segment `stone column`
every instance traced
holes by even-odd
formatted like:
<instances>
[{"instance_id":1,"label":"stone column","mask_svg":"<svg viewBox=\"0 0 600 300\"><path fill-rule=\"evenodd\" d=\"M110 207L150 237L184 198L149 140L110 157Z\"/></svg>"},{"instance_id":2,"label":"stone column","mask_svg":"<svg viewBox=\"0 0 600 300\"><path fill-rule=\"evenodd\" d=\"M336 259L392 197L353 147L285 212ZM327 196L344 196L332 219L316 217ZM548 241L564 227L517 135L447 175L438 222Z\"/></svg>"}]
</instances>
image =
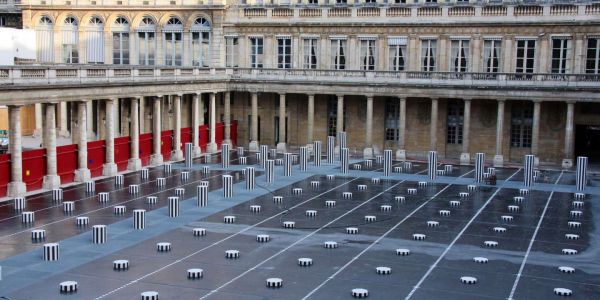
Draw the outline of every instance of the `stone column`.
<instances>
[{"instance_id":1,"label":"stone column","mask_svg":"<svg viewBox=\"0 0 600 300\"><path fill-rule=\"evenodd\" d=\"M86 122L87 132L87 137L89 141L91 141L96 140L96 136L94 132L93 123L94 125L93 110L93 100L90 100L86 101L86 114L87 114L86 118L87 124Z\"/></svg>"},{"instance_id":2,"label":"stone column","mask_svg":"<svg viewBox=\"0 0 600 300\"><path fill-rule=\"evenodd\" d=\"M57 163L56 140L56 103L47 103L45 110L45 132L44 136L45 138L44 145L46 149L46 174L43 178L43 189L50 189L59 188L61 180L57 173Z\"/></svg>"},{"instance_id":3,"label":"stone column","mask_svg":"<svg viewBox=\"0 0 600 300\"><path fill-rule=\"evenodd\" d=\"M174 111L175 118L174 135L173 147L171 155L171 161L179 161L183 160L183 153L181 149L181 99L182 95L175 95L173 99Z\"/></svg>"},{"instance_id":4,"label":"stone column","mask_svg":"<svg viewBox=\"0 0 600 300\"><path fill-rule=\"evenodd\" d=\"M279 98L279 131L277 148L277 152L280 153L285 153L286 151L286 139L285 141L286 135L286 95L285 93L281 93Z\"/></svg>"},{"instance_id":5,"label":"stone column","mask_svg":"<svg viewBox=\"0 0 600 300\"><path fill-rule=\"evenodd\" d=\"M564 158L562 162L562 168L572 168L573 166L574 139L574 109L575 101L567 101L567 108L565 130L565 137L564 154Z\"/></svg>"},{"instance_id":6,"label":"stone column","mask_svg":"<svg viewBox=\"0 0 600 300\"><path fill-rule=\"evenodd\" d=\"M431 105L431 112L430 133L430 150L434 151L437 150L437 132L438 110L438 99L436 98L432 98Z\"/></svg>"},{"instance_id":7,"label":"stone column","mask_svg":"<svg viewBox=\"0 0 600 300\"><path fill-rule=\"evenodd\" d=\"M406 98L399 98L399 105L398 128L399 132L398 141L396 155L396 160L406 160L405 140L406 134Z\"/></svg>"},{"instance_id":8,"label":"stone column","mask_svg":"<svg viewBox=\"0 0 600 300\"><path fill-rule=\"evenodd\" d=\"M232 145L231 136L231 111L230 100L231 94L229 91L225 91L227 92L224 92L224 113L223 111L224 119L224 138L223 143L227 144Z\"/></svg>"},{"instance_id":9,"label":"stone column","mask_svg":"<svg viewBox=\"0 0 600 300\"><path fill-rule=\"evenodd\" d=\"M201 154L201 149L199 145L199 134L200 118L201 118L199 110L199 106L201 106L201 95L202 94L198 93L193 95L192 104L192 130L193 138L192 136L193 148L193 157L199 157Z\"/></svg>"},{"instance_id":10,"label":"stone column","mask_svg":"<svg viewBox=\"0 0 600 300\"><path fill-rule=\"evenodd\" d=\"M497 117L496 139L495 154L493 163L494 167L503 167L503 128L504 118L505 100L498 100Z\"/></svg>"},{"instance_id":11,"label":"stone column","mask_svg":"<svg viewBox=\"0 0 600 300\"><path fill-rule=\"evenodd\" d=\"M462 152L460 158L460 165L466 165L470 164L470 154L469 150L470 140L470 135L471 103L471 99L464 99L463 125L463 133L462 148Z\"/></svg>"},{"instance_id":12,"label":"stone column","mask_svg":"<svg viewBox=\"0 0 600 300\"><path fill-rule=\"evenodd\" d=\"M151 156L151 165L158 165L163 163L163 157L161 151L161 100L162 96L160 95L154 98L152 117L153 125L153 153Z\"/></svg>"},{"instance_id":13,"label":"stone column","mask_svg":"<svg viewBox=\"0 0 600 300\"><path fill-rule=\"evenodd\" d=\"M214 93L210 93L210 105L209 109L210 117L210 142L207 146L207 152L210 153L215 153L218 151L218 147L216 143L216 93L212 92Z\"/></svg>"},{"instance_id":14,"label":"stone column","mask_svg":"<svg viewBox=\"0 0 600 300\"><path fill-rule=\"evenodd\" d=\"M139 123L138 127L139 131L139 135L146 132L145 125L145 97L142 96L138 98L138 108L139 106L138 113L138 117Z\"/></svg>"},{"instance_id":15,"label":"stone column","mask_svg":"<svg viewBox=\"0 0 600 300\"><path fill-rule=\"evenodd\" d=\"M59 123L59 128L60 128L59 132L59 136L64 137L69 137L69 133L67 125L67 101L63 101L59 103L59 110L60 108L59 115L60 116Z\"/></svg>"},{"instance_id":16,"label":"stone column","mask_svg":"<svg viewBox=\"0 0 600 300\"><path fill-rule=\"evenodd\" d=\"M337 95L337 102L336 123L336 141L337 139L336 145L334 149L334 152L336 155L340 153L339 140L340 142L339 136L339 132L345 131L344 130L344 95Z\"/></svg>"},{"instance_id":17,"label":"stone column","mask_svg":"<svg viewBox=\"0 0 600 300\"><path fill-rule=\"evenodd\" d=\"M251 140L249 146L249 150L252 151L258 151L259 149L258 132L258 95L256 92L252 92L251 95Z\"/></svg>"},{"instance_id":18,"label":"stone column","mask_svg":"<svg viewBox=\"0 0 600 300\"><path fill-rule=\"evenodd\" d=\"M308 114L307 127L308 125L307 132L307 148L308 146L311 150L313 146L314 132L314 94L309 94L308 97L308 109L307 116Z\"/></svg>"},{"instance_id":19,"label":"stone column","mask_svg":"<svg viewBox=\"0 0 600 300\"><path fill-rule=\"evenodd\" d=\"M21 106L8 106L9 122L9 148L11 163L11 177L8 186L8 197L15 197L24 196L26 192L26 187L22 177L22 146L21 123Z\"/></svg>"},{"instance_id":20,"label":"stone column","mask_svg":"<svg viewBox=\"0 0 600 300\"><path fill-rule=\"evenodd\" d=\"M36 103L34 104L35 114L35 128L33 134L34 137L40 137L42 134L43 127L42 120L42 114L43 116L42 108L42 104L40 103Z\"/></svg>"},{"instance_id":21,"label":"stone column","mask_svg":"<svg viewBox=\"0 0 600 300\"><path fill-rule=\"evenodd\" d=\"M114 149L115 127L115 111L114 107L115 103L115 99L108 99L104 101L106 105L105 132L106 132L105 145L106 156L105 163L103 166L103 176L115 176L118 172L117 166L115 162Z\"/></svg>"},{"instance_id":22,"label":"stone column","mask_svg":"<svg viewBox=\"0 0 600 300\"><path fill-rule=\"evenodd\" d=\"M365 148L363 152L364 159L369 159L373 158L372 132L373 122L373 95L369 95L367 98L366 112L365 137Z\"/></svg>"},{"instance_id":23,"label":"stone column","mask_svg":"<svg viewBox=\"0 0 600 300\"><path fill-rule=\"evenodd\" d=\"M141 159L139 157L139 143L140 125L140 121L139 108L138 101L144 97L137 97L130 100L130 120L131 124L130 135L131 140L130 149L130 160L129 158L127 169L133 171L139 171L142 167Z\"/></svg>"},{"instance_id":24,"label":"stone column","mask_svg":"<svg viewBox=\"0 0 600 300\"><path fill-rule=\"evenodd\" d=\"M87 121L87 109L89 101L81 101L79 102L71 102L77 104L77 128L78 132L77 136L78 152L78 168L75 172L75 178L74 178L76 182L83 182L87 181L91 179L91 174L89 169L87 165L88 161L87 148L87 141L88 143L87 134L88 130L87 129L88 122Z\"/></svg>"},{"instance_id":25,"label":"stone column","mask_svg":"<svg viewBox=\"0 0 600 300\"><path fill-rule=\"evenodd\" d=\"M534 165L539 165L539 137L540 123L540 119L541 101L535 99L534 104L533 116L532 133L531 148L531 152L535 157Z\"/></svg>"}]
</instances>

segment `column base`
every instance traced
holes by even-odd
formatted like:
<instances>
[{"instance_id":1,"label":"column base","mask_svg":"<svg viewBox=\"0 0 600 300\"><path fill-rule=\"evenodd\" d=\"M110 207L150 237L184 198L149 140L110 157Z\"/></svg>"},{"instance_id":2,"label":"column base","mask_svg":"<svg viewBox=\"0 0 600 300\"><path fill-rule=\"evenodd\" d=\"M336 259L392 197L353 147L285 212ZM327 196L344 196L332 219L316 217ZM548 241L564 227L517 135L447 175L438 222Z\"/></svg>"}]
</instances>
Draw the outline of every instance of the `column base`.
<instances>
[{"instance_id":1,"label":"column base","mask_svg":"<svg viewBox=\"0 0 600 300\"><path fill-rule=\"evenodd\" d=\"M468 153L461 153L460 158L460 165L469 165L470 163L470 154Z\"/></svg>"},{"instance_id":2,"label":"column base","mask_svg":"<svg viewBox=\"0 0 600 300\"><path fill-rule=\"evenodd\" d=\"M47 175L43 177L43 189L55 189L60 187L61 181L60 176L56 175Z\"/></svg>"},{"instance_id":3,"label":"column base","mask_svg":"<svg viewBox=\"0 0 600 300\"><path fill-rule=\"evenodd\" d=\"M39 128L35 128L37 129L34 129L33 133L33 137L41 137L42 135L43 129Z\"/></svg>"},{"instance_id":4,"label":"column base","mask_svg":"<svg viewBox=\"0 0 600 300\"><path fill-rule=\"evenodd\" d=\"M503 155L495 155L493 159L493 166L496 167L503 167Z\"/></svg>"},{"instance_id":5,"label":"column base","mask_svg":"<svg viewBox=\"0 0 600 300\"><path fill-rule=\"evenodd\" d=\"M537 167L539 166L539 157L535 156L534 159L534 166Z\"/></svg>"},{"instance_id":6,"label":"column base","mask_svg":"<svg viewBox=\"0 0 600 300\"><path fill-rule=\"evenodd\" d=\"M562 160L562 168L565 169L569 169L573 167L573 161L572 159L568 159L566 158Z\"/></svg>"},{"instance_id":7,"label":"column base","mask_svg":"<svg viewBox=\"0 0 600 300\"><path fill-rule=\"evenodd\" d=\"M23 182L18 182L14 181L16 182L10 182L8 185L8 189L7 193L9 197L20 197L25 195L26 193L26 184Z\"/></svg>"},{"instance_id":8,"label":"column base","mask_svg":"<svg viewBox=\"0 0 600 300\"><path fill-rule=\"evenodd\" d=\"M259 142L257 141L251 141L249 144L249 151L256 152L260 151L259 150Z\"/></svg>"},{"instance_id":9,"label":"column base","mask_svg":"<svg viewBox=\"0 0 600 300\"><path fill-rule=\"evenodd\" d=\"M78 182L82 182L89 181L91 178L91 174L89 169L87 168L81 168L76 170L75 171L75 176L74 181Z\"/></svg>"},{"instance_id":10,"label":"column base","mask_svg":"<svg viewBox=\"0 0 600 300\"><path fill-rule=\"evenodd\" d=\"M282 142L278 143L276 147L277 149L277 153L285 153L286 151L286 147L287 149L286 143L280 143Z\"/></svg>"},{"instance_id":11,"label":"column base","mask_svg":"<svg viewBox=\"0 0 600 300\"><path fill-rule=\"evenodd\" d=\"M70 132L67 130L58 130L58 135L61 137L68 137L70 136Z\"/></svg>"},{"instance_id":12,"label":"column base","mask_svg":"<svg viewBox=\"0 0 600 300\"><path fill-rule=\"evenodd\" d=\"M208 144L207 145L207 153L217 153L218 151L218 147L216 143L210 143Z\"/></svg>"},{"instance_id":13,"label":"column base","mask_svg":"<svg viewBox=\"0 0 600 300\"><path fill-rule=\"evenodd\" d=\"M406 150L400 149L398 150L396 150L396 160L403 161L407 160L406 159Z\"/></svg>"},{"instance_id":14,"label":"column base","mask_svg":"<svg viewBox=\"0 0 600 300\"><path fill-rule=\"evenodd\" d=\"M163 164L163 158L162 154L152 154L150 160L150 164L153 165L159 165Z\"/></svg>"},{"instance_id":15,"label":"column base","mask_svg":"<svg viewBox=\"0 0 600 300\"><path fill-rule=\"evenodd\" d=\"M142 163L140 158L130 158L128 161L128 163L127 170L134 171L138 171L142 169Z\"/></svg>"},{"instance_id":16,"label":"column base","mask_svg":"<svg viewBox=\"0 0 600 300\"><path fill-rule=\"evenodd\" d=\"M183 151L179 149L175 150L174 149L171 153L171 161L179 161L183 160Z\"/></svg>"},{"instance_id":17,"label":"column base","mask_svg":"<svg viewBox=\"0 0 600 300\"><path fill-rule=\"evenodd\" d=\"M222 144L227 144L231 146L230 149L231 149L233 145L231 139L224 139L222 142Z\"/></svg>"},{"instance_id":18,"label":"column base","mask_svg":"<svg viewBox=\"0 0 600 300\"><path fill-rule=\"evenodd\" d=\"M373 148L369 147L368 147L363 150L363 158L366 159L372 159L374 154Z\"/></svg>"},{"instance_id":19,"label":"column base","mask_svg":"<svg viewBox=\"0 0 600 300\"><path fill-rule=\"evenodd\" d=\"M113 176L117 175L118 171L118 169L116 163L105 163L103 166L103 173L102 171L103 176Z\"/></svg>"},{"instance_id":20,"label":"column base","mask_svg":"<svg viewBox=\"0 0 600 300\"><path fill-rule=\"evenodd\" d=\"M195 157L200 157L202 153L201 150L202 149L198 146L193 146L192 151L192 155L195 159Z\"/></svg>"}]
</instances>

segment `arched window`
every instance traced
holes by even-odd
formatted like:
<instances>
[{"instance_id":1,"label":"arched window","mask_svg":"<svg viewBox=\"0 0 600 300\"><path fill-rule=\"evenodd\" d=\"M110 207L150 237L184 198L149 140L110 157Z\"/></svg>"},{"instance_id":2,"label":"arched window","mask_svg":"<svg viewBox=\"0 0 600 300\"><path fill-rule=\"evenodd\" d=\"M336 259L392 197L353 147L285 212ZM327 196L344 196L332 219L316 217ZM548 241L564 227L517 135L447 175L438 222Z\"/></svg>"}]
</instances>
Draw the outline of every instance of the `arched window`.
<instances>
[{"instance_id":1,"label":"arched window","mask_svg":"<svg viewBox=\"0 0 600 300\"><path fill-rule=\"evenodd\" d=\"M148 16L143 17L137 30L138 41L138 49L139 65L155 65L156 40L155 32L156 30L156 26L154 20Z\"/></svg>"},{"instance_id":2,"label":"arched window","mask_svg":"<svg viewBox=\"0 0 600 300\"><path fill-rule=\"evenodd\" d=\"M96 17L92 17L86 29L86 39L87 63L96 64L100 64L104 63L104 40L103 36L104 26L103 22L100 18Z\"/></svg>"},{"instance_id":3,"label":"arched window","mask_svg":"<svg viewBox=\"0 0 600 300\"><path fill-rule=\"evenodd\" d=\"M51 19L47 16L42 16L39 22L36 26L36 34L37 54L37 58L38 62L54 62L53 44L54 46L53 37L53 23Z\"/></svg>"},{"instance_id":4,"label":"arched window","mask_svg":"<svg viewBox=\"0 0 600 300\"><path fill-rule=\"evenodd\" d=\"M79 62L78 43L78 24L77 20L73 17L67 17L64 22L62 29L62 43L61 47L62 51L62 62L67 64Z\"/></svg>"},{"instance_id":5,"label":"arched window","mask_svg":"<svg viewBox=\"0 0 600 300\"><path fill-rule=\"evenodd\" d=\"M211 24L206 18L202 17L197 17L191 27L191 36L192 44L191 42L192 63L194 66L205 67L210 67L210 57L211 35Z\"/></svg>"},{"instance_id":6,"label":"arched window","mask_svg":"<svg viewBox=\"0 0 600 300\"><path fill-rule=\"evenodd\" d=\"M113 60L113 64L129 64L130 62L129 58L130 50L129 23L127 19L123 17L118 17L111 28L112 30L112 37L113 45L112 50Z\"/></svg>"},{"instance_id":7,"label":"arched window","mask_svg":"<svg viewBox=\"0 0 600 300\"><path fill-rule=\"evenodd\" d=\"M183 26L182 21L175 17L170 17L163 29L164 39L165 43L164 44L165 47L164 52L164 59L165 65L178 66L182 66L183 40L182 42Z\"/></svg>"}]
</instances>

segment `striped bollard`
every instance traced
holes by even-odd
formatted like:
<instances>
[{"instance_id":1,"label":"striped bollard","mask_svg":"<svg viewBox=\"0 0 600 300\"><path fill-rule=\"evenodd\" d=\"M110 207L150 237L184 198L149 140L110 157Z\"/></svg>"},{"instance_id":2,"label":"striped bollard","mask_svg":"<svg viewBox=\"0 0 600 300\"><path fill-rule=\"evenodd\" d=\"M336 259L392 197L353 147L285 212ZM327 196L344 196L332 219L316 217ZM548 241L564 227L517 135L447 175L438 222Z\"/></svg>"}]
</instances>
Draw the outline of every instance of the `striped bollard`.
<instances>
[{"instance_id":1,"label":"striped bollard","mask_svg":"<svg viewBox=\"0 0 600 300\"><path fill-rule=\"evenodd\" d=\"M107 239L107 226L105 225L94 225L92 228L92 243L95 244L101 244L106 243Z\"/></svg>"},{"instance_id":2,"label":"striped bollard","mask_svg":"<svg viewBox=\"0 0 600 300\"><path fill-rule=\"evenodd\" d=\"M244 147L243 147L239 146L241 147L237 147L237 153L238 157L240 157L244 156Z\"/></svg>"},{"instance_id":3,"label":"striped bollard","mask_svg":"<svg viewBox=\"0 0 600 300\"><path fill-rule=\"evenodd\" d=\"M202 169L202 173L205 174L209 174L210 172L210 167L208 166L203 166Z\"/></svg>"},{"instance_id":4,"label":"striped bollard","mask_svg":"<svg viewBox=\"0 0 600 300\"><path fill-rule=\"evenodd\" d=\"M21 197L17 197L13 199L13 209L19 211L24 209L25 207L25 198Z\"/></svg>"},{"instance_id":5,"label":"striped bollard","mask_svg":"<svg viewBox=\"0 0 600 300\"><path fill-rule=\"evenodd\" d=\"M528 187L532 185L533 181L533 176L534 162L535 156L533 155L525 155L524 162L524 186Z\"/></svg>"},{"instance_id":6,"label":"striped bollard","mask_svg":"<svg viewBox=\"0 0 600 300\"><path fill-rule=\"evenodd\" d=\"M327 164L334 164L335 156L335 137L333 136L328 136L327 139L327 151L326 160Z\"/></svg>"},{"instance_id":7,"label":"striped bollard","mask_svg":"<svg viewBox=\"0 0 600 300\"><path fill-rule=\"evenodd\" d=\"M172 165L171 163L167 163L163 165L164 172L167 173L171 173L172 171Z\"/></svg>"},{"instance_id":8,"label":"striped bollard","mask_svg":"<svg viewBox=\"0 0 600 300\"><path fill-rule=\"evenodd\" d=\"M580 156L578 158L577 156L576 175L576 190L579 191L584 191L586 187L587 181L587 176L586 172L587 172L588 157Z\"/></svg>"},{"instance_id":9,"label":"striped bollard","mask_svg":"<svg viewBox=\"0 0 600 300\"><path fill-rule=\"evenodd\" d=\"M345 131L341 131L340 133L339 131L339 143L340 149L343 148L347 148L347 135Z\"/></svg>"},{"instance_id":10,"label":"striped bollard","mask_svg":"<svg viewBox=\"0 0 600 300\"><path fill-rule=\"evenodd\" d=\"M141 169L141 174L140 172L141 178L142 179L148 179L149 177L149 169L145 168L143 169Z\"/></svg>"},{"instance_id":11,"label":"striped bollard","mask_svg":"<svg viewBox=\"0 0 600 300\"><path fill-rule=\"evenodd\" d=\"M203 207L207 206L208 200L208 186L206 185L199 185L201 186L197 186L197 206L202 207Z\"/></svg>"},{"instance_id":12,"label":"striped bollard","mask_svg":"<svg viewBox=\"0 0 600 300\"><path fill-rule=\"evenodd\" d=\"M222 168L225 168L223 169L229 168L230 162L230 151L229 153L230 148L229 144L222 144L221 154L221 158Z\"/></svg>"},{"instance_id":13,"label":"striped bollard","mask_svg":"<svg viewBox=\"0 0 600 300\"><path fill-rule=\"evenodd\" d=\"M321 151L322 145L321 141L314 141L313 144L313 149L314 165L316 166L320 166L321 164Z\"/></svg>"},{"instance_id":14,"label":"striped bollard","mask_svg":"<svg viewBox=\"0 0 600 300\"><path fill-rule=\"evenodd\" d=\"M349 149L347 148L341 148L340 155L340 165L341 173L343 174L347 174L349 171Z\"/></svg>"},{"instance_id":15,"label":"striped bollard","mask_svg":"<svg viewBox=\"0 0 600 300\"><path fill-rule=\"evenodd\" d=\"M133 225L134 229L139 230L141 230L145 228L146 222L145 216L146 212L146 210L142 209L137 209L133 210Z\"/></svg>"},{"instance_id":16,"label":"striped bollard","mask_svg":"<svg viewBox=\"0 0 600 300\"><path fill-rule=\"evenodd\" d=\"M173 218L179 216L179 197L175 196L170 196L169 198L168 196L168 200L169 206L168 204L169 213L169 217Z\"/></svg>"},{"instance_id":17,"label":"striped bollard","mask_svg":"<svg viewBox=\"0 0 600 300\"><path fill-rule=\"evenodd\" d=\"M185 146L185 167L190 168L192 167L193 163L192 159L193 155L193 144L191 143L186 143Z\"/></svg>"},{"instance_id":18,"label":"striped bollard","mask_svg":"<svg viewBox=\"0 0 600 300\"><path fill-rule=\"evenodd\" d=\"M63 211L66 213L70 213L74 211L75 209L75 203L72 201L66 201L64 202L63 203Z\"/></svg>"},{"instance_id":19,"label":"striped bollard","mask_svg":"<svg viewBox=\"0 0 600 300\"><path fill-rule=\"evenodd\" d=\"M384 176L390 176L392 169L392 150L384 150L383 165L383 170Z\"/></svg>"},{"instance_id":20,"label":"striped bollard","mask_svg":"<svg viewBox=\"0 0 600 300\"><path fill-rule=\"evenodd\" d=\"M483 180L484 166L485 158L485 154L483 153L476 153L475 156L475 181L480 184Z\"/></svg>"},{"instance_id":21,"label":"striped bollard","mask_svg":"<svg viewBox=\"0 0 600 300\"><path fill-rule=\"evenodd\" d=\"M182 181L186 181L189 180L189 173L190 175L189 171L182 171L180 174L180 176Z\"/></svg>"},{"instance_id":22,"label":"striped bollard","mask_svg":"<svg viewBox=\"0 0 600 300\"><path fill-rule=\"evenodd\" d=\"M33 223L35 220L35 213L32 211L24 211L26 212L22 212L21 215L22 223Z\"/></svg>"},{"instance_id":23,"label":"striped bollard","mask_svg":"<svg viewBox=\"0 0 600 300\"><path fill-rule=\"evenodd\" d=\"M242 156L240 157L239 158L239 164L242 165L247 165L247 157Z\"/></svg>"},{"instance_id":24,"label":"striped bollard","mask_svg":"<svg viewBox=\"0 0 600 300\"><path fill-rule=\"evenodd\" d=\"M244 170L246 170L246 174L245 178L246 184L246 188L247 190L251 190L255 189L256 184L255 179L255 168L253 167L248 167Z\"/></svg>"},{"instance_id":25,"label":"striped bollard","mask_svg":"<svg viewBox=\"0 0 600 300\"><path fill-rule=\"evenodd\" d=\"M57 243L48 243L43 245L43 260L46 261L55 261L59 260L59 244Z\"/></svg>"},{"instance_id":26,"label":"striped bollard","mask_svg":"<svg viewBox=\"0 0 600 300\"><path fill-rule=\"evenodd\" d=\"M306 171L308 162L308 148L306 147L300 147L300 155L299 157L300 161L299 163L301 172L302 171Z\"/></svg>"},{"instance_id":27,"label":"striped bollard","mask_svg":"<svg viewBox=\"0 0 600 300\"><path fill-rule=\"evenodd\" d=\"M117 186L120 186L124 184L124 176L122 175L115 175L114 178L115 182L113 183Z\"/></svg>"},{"instance_id":28,"label":"striped bollard","mask_svg":"<svg viewBox=\"0 0 600 300\"><path fill-rule=\"evenodd\" d=\"M269 155L271 159L275 159L277 156L277 149L270 149L269 151Z\"/></svg>"},{"instance_id":29,"label":"striped bollard","mask_svg":"<svg viewBox=\"0 0 600 300\"><path fill-rule=\"evenodd\" d=\"M428 156L428 176L429 180L435 180L437 176L437 152L435 151L429 151Z\"/></svg>"},{"instance_id":30,"label":"striped bollard","mask_svg":"<svg viewBox=\"0 0 600 300\"><path fill-rule=\"evenodd\" d=\"M273 160L266 160L265 177L267 182L270 183L274 181L274 169L275 161Z\"/></svg>"},{"instance_id":31,"label":"striped bollard","mask_svg":"<svg viewBox=\"0 0 600 300\"><path fill-rule=\"evenodd\" d=\"M95 192L95 182L93 181L86 181L85 183L86 191L87 193L91 193Z\"/></svg>"},{"instance_id":32,"label":"striped bollard","mask_svg":"<svg viewBox=\"0 0 600 300\"><path fill-rule=\"evenodd\" d=\"M63 190L59 188L55 189L52 189L52 199L55 201L61 201L63 198Z\"/></svg>"},{"instance_id":33,"label":"striped bollard","mask_svg":"<svg viewBox=\"0 0 600 300\"><path fill-rule=\"evenodd\" d=\"M102 203L108 202L109 200L109 193L107 192L100 192L97 197L98 197L98 201Z\"/></svg>"},{"instance_id":34,"label":"striped bollard","mask_svg":"<svg viewBox=\"0 0 600 300\"><path fill-rule=\"evenodd\" d=\"M232 197L233 195L233 177L230 175L222 175L223 189L223 197L228 198Z\"/></svg>"},{"instance_id":35,"label":"striped bollard","mask_svg":"<svg viewBox=\"0 0 600 300\"><path fill-rule=\"evenodd\" d=\"M199 182L200 187L201 186L205 186L208 187L209 185L209 181L207 181L203 180Z\"/></svg>"},{"instance_id":36,"label":"striped bollard","mask_svg":"<svg viewBox=\"0 0 600 300\"><path fill-rule=\"evenodd\" d=\"M260 145L260 164L262 168L265 168L266 166L266 162L268 158L268 146L266 145Z\"/></svg>"},{"instance_id":37,"label":"striped bollard","mask_svg":"<svg viewBox=\"0 0 600 300\"><path fill-rule=\"evenodd\" d=\"M128 188L129 190L129 194L138 194L139 192L139 185L137 184L131 184L131 186L130 184Z\"/></svg>"},{"instance_id":38,"label":"striped bollard","mask_svg":"<svg viewBox=\"0 0 600 300\"><path fill-rule=\"evenodd\" d=\"M283 163L284 171L284 176L291 176L292 174L292 154L290 153L284 153L284 165Z\"/></svg>"}]
</instances>

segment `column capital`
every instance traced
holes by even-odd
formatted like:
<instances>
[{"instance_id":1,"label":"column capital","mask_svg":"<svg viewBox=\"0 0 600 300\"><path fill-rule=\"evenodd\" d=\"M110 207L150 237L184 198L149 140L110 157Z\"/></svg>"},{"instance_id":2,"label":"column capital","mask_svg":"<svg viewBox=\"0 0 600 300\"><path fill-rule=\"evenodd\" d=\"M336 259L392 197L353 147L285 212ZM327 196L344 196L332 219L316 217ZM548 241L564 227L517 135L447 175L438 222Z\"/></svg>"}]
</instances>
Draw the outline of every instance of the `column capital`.
<instances>
[{"instance_id":1,"label":"column capital","mask_svg":"<svg viewBox=\"0 0 600 300\"><path fill-rule=\"evenodd\" d=\"M470 102L474 99L470 98L463 98L463 101L466 102Z\"/></svg>"},{"instance_id":2,"label":"column capital","mask_svg":"<svg viewBox=\"0 0 600 300\"><path fill-rule=\"evenodd\" d=\"M178 93L172 96L181 97L179 98L183 97L183 94L182 93Z\"/></svg>"},{"instance_id":3,"label":"column capital","mask_svg":"<svg viewBox=\"0 0 600 300\"><path fill-rule=\"evenodd\" d=\"M508 99L497 99L498 102L505 103L507 100Z\"/></svg>"},{"instance_id":4,"label":"column capital","mask_svg":"<svg viewBox=\"0 0 600 300\"><path fill-rule=\"evenodd\" d=\"M531 101L535 104L536 103L540 103L544 100L536 99L532 99Z\"/></svg>"},{"instance_id":5,"label":"column capital","mask_svg":"<svg viewBox=\"0 0 600 300\"><path fill-rule=\"evenodd\" d=\"M162 95L155 95L156 98L161 98L164 96Z\"/></svg>"},{"instance_id":6,"label":"column capital","mask_svg":"<svg viewBox=\"0 0 600 300\"><path fill-rule=\"evenodd\" d=\"M344 96L344 94L336 94L336 95L339 99L340 97L343 98Z\"/></svg>"},{"instance_id":7,"label":"column capital","mask_svg":"<svg viewBox=\"0 0 600 300\"><path fill-rule=\"evenodd\" d=\"M313 93L307 93L306 95L309 97L313 97L316 95Z\"/></svg>"},{"instance_id":8,"label":"column capital","mask_svg":"<svg viewBox=\"0 0 600 300\"><path fill-rule=\"evenodd\" d=\"M574 104L578 102L575 100L566 100L568 101L564 101L568 104Z\"/></svg>"},{"instance_id":9,"label":"column capital","mask_svg":"<svg viewBox=\"0 0 600 300\"><path fill-rule=\"evenodd\" d=\"M371 99L375 98L374 97L374 95L372 94L368 94L364 96L368 99L370 98Z\"/></svg>"},{"instance_id":10,"label":"column capital","mask_svg":"<svg viewBox=\"0 0 600 300\"><path fill-rule=\"evenodd\" d=\"M16 108L20 108L24 106L23 105L15 104L9 104L11 105L7 105L7 107L12 109Z\"/></svg>"}]
</instances>

